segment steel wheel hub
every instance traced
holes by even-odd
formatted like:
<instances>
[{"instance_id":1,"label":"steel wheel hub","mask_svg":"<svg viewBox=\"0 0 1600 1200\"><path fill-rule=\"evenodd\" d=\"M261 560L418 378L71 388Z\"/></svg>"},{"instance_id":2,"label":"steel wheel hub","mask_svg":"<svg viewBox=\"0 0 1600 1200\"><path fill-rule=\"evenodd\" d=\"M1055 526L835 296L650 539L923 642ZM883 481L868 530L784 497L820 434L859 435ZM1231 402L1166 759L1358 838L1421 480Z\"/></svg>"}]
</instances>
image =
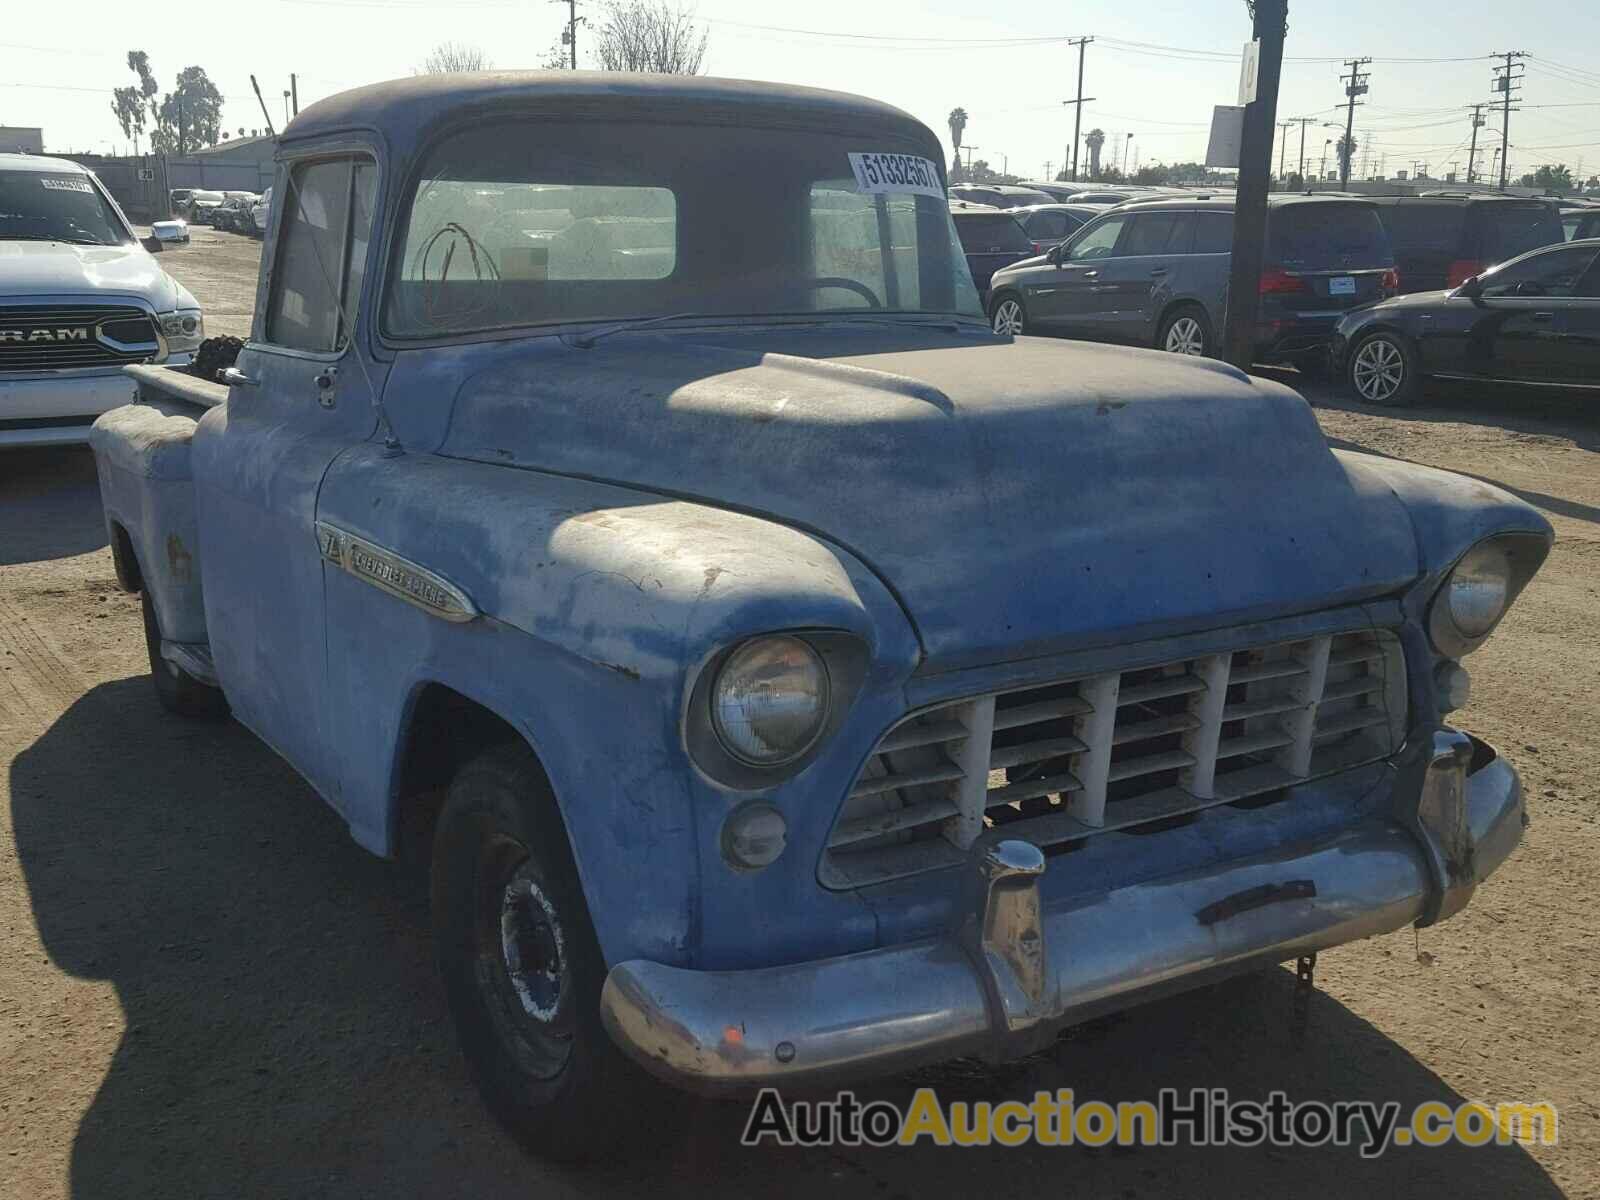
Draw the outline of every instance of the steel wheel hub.
<instances>
[{"instance_id":1,"label":"steel wheel hub","mask_svg":"<svg viewBox=\"0 0 1600 1200\"><path fill-rule=\"evenodd\" d=\"M536 1021L550 1022L555 1019L562 995L565 971L564 941L553 906L525 866L513 875L503 889L500 907L500 937L502 965L525 1014Z\"/></svg>"}]
</instances>

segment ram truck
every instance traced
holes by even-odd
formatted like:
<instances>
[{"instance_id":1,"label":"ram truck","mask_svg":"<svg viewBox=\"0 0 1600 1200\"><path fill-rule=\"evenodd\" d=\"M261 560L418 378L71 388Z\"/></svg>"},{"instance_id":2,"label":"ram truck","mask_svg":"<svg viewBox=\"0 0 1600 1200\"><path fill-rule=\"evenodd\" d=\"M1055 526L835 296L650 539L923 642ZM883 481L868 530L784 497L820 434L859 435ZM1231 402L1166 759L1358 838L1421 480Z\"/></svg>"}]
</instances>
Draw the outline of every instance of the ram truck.
<instances>
[{"instance_id":1,"label":"ram truck","mask_svg":"<svg viewBox=\"0 0 1600 1200\"><path fill-rule=\"evenodd\" d=\"M0 448L84 443L97 416L132 399L135 391L121 369L127 364L152 363L187 365L204 337L203 316L193 296L163 271L152 256L168 238L187 241L187 228L168 229L141 240L94 173L70 160L19 154L0 154Z\"/></svg>"},{"instance_id":2,"label":"ram truck","mask_svg":"<svg viewBox=\"0 0 1600 1200\"><path fill-rule=\"evenodd\" d=\"M963 1055L1002 1059L1031 1052L1088 1016L1457 912L1519 842L1525 818L1517 772L1492 747L1446 723L1468 692L1463 658L1483 644L1548 552L1551 528L1530 506L1482 482L1329 446L1301 396L1213 361L991 332L951 225L939 140L899 109L826 91L700 78L489 72L375 84L309 106L282 135L253 331L222 386L155 365L131 366L140 399L99 419L93 437L118 581L141 595L155 691L175 714L237 719L294 766L375 855L420 855L429 873L438 963L464 1052L492 1110L536 1152L566 1157L617 1144L660 1082L706 1094L821 1086Z\"/></svg>"}]
</instances>

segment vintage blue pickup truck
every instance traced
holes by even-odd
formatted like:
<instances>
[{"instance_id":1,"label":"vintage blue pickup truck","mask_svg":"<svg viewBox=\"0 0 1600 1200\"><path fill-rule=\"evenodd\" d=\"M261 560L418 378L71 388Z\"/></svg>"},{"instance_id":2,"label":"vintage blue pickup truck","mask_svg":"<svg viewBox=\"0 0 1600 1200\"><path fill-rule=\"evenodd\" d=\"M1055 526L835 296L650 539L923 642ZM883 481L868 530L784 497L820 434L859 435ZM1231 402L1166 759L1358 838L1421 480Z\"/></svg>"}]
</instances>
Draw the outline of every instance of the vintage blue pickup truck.
<instances>
[{"instance_id":1,"label":"vintage blue pickup truck","mask_svg":"<svg viewBox=\"0 0 1600 1200\"><path fill-rule=\"evenodd\" d=\"M163 367L133 367L140 399L101 418L92 435L119 581L141 595L159 700L186 716L231 714L298 769L370 851L428 861L440 968L465 1052L491 1108L537 1152L570 1156L608 1143L656 1077L701 1093L827 1084L950 1057L1024 1055L1089 1015L1456 912L1517 844L1526 818L1517 773L1491 747L1443 723L1467 698L1462 658L1482 644L1547 555L1552 530L1529 506L1482 482L1330 447L1298 394L1213 361L991 333L952 232L938 140L900 110L851 96L753 83L562 72L423 77L351 91L307 108L284 133L252 334L222 386Z\"/></svg>"}]
</instances>

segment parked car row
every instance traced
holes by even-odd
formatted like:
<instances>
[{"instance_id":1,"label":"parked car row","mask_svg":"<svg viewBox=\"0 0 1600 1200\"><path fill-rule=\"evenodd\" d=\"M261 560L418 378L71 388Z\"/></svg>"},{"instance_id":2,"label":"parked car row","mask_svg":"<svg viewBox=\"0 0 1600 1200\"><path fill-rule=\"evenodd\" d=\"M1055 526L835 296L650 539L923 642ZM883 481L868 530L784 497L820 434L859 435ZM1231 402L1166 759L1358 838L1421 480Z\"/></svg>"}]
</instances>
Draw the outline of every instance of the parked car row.
<instances>
[{"instance_id":1,"label":"parked car row","mask_svg":"<svg viewBox=\"0 0 1600 1200\"><path fill-rule=\"evenodd\" d=\"M264 196L241 190L218 191L180 188L169 191L169 202L174 217L190 224L207 224L217 229L258 236L264 231L265 222L256 220L256 207L262 203Z\"/></svg>"},{"instance_id":2,"label":"parked car row","mask_svg":"<svg viewBox=\"0 0 1600 1200\"><path fill-rule=\"evenodd\" d=\"M1312 376L1336 367L1361 399L1386 405L1412 402L1425 376L1454 376L1600 388L1600 270L1593 265L1600 232L1600 205L1441 191L1403 197L1308 194L1270 196L1255 345L1256 361L1289 364ZM994 329L999 334L1049 334L1153 347L1189 355L1214 355L1227 307L1233 232L1233 193L1150 191L1106 208L1081 195L1076 202L987 210L992 228L1010 216L1035 253L1007 263L968 257Z\"/></svg>"}]
</instances>

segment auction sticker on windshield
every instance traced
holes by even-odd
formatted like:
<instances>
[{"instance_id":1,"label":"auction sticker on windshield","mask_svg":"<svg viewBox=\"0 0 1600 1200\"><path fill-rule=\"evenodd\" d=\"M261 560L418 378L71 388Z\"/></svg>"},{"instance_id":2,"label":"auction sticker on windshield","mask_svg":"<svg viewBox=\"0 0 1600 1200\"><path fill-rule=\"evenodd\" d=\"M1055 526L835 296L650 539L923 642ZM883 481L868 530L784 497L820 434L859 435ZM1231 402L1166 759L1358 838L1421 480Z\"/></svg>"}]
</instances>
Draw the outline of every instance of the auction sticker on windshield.
<instances>
[{"instance_id":1,"label":"auction sticker on windshield","mask_svg":"<svg viewBox=\"0 0 1600 1200\"><path fill-rule=\"evenodd\" d=\"M42 187L48 190L71 191L88 193L92 192L92 188L86 179L76 178L41 177L40 182Z\"/></svg>"},{"instance_id":2,"label":"auction sticker on windshield","mask_svg":"<svg viewBox=\"0 0 1600 1200\"><path fill-rule=\"evenodd\" d=\"M945 193L937 166L928 159L913 155L886 153L850 152L848 157L858 185L858 193L910 193L945 199Z\"/></svg>"}]
</instances>

